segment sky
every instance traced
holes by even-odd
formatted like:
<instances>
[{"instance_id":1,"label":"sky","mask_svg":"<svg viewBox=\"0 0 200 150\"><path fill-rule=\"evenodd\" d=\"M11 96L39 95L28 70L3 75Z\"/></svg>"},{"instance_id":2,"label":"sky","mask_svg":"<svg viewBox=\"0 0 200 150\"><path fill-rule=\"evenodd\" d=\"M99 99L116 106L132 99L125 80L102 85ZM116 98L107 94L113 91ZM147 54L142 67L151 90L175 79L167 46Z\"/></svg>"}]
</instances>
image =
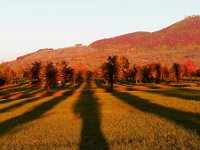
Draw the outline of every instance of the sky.
<instances>
[{"instance_id":1,"label":"sky","mask_svg":"<svg viewBox=\"0 0 200 150\"><path fill-rule=\"evenodd\" d=\"M98 39L107 38L137 31L147 31L151 32L159 30L185 18L187 16L196 15L200 15L200 0L0 0L0 62L13 60L17 57L44 48L60 48L72 46L79 43L84 45L88 45Z\"/></svg>"}]
</instances>

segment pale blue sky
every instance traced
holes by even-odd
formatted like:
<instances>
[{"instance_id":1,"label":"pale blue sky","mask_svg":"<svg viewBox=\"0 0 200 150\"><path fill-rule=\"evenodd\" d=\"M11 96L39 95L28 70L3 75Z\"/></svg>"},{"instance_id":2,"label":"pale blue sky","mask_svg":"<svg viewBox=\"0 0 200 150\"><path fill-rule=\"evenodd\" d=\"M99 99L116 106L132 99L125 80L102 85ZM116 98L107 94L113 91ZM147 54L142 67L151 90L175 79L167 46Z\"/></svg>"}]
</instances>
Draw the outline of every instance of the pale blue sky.
<instances>
[{"instance_id":1,"label":"pale blue sky","mask_svg":"<svg viewBox=\"0 0 200 150\"><path fill-rule=\"evenodd\" d=\"M0 61L12 60L19 56L36 50L42 48L58 48L71 46L77 43L81 43L87 45L96 40L137 31L153 31L161 29L184 18L185 16L194 15L200 15L200 0L0 0Z\"/></svg>"}]
</instances>

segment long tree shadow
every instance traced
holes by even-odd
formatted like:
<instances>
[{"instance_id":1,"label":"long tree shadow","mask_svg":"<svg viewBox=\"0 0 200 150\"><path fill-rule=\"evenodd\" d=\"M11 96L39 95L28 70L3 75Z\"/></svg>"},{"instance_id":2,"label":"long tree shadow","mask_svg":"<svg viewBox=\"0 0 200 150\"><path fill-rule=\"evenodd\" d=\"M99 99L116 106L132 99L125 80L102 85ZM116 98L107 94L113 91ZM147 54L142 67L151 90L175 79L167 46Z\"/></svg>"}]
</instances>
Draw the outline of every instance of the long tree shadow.
<instances>
[{"instance_id":1,"label":"long tree shadow","mask_svg":"<svg viewBox=\"0 0 200 150\"><path fill-rule=\"evenodd\" d=\"M5 86L6 85L0 86L0 92L5 90L6 88L6 90L14 88L20 86L17 84L13 85L9 85Z\"/></svg>"},{"instance_id":2,"label":"long tree shadow","mask_svg":"<svg viewBox=\"0 0 200 150\"><path fill-rule=\"evenodd\" d=\"M7 91L9 92L9 91L14 89L21 88L24 86L28 86L28 84L14 84L16 85L6 86L0 86L0 94L1 94Z\"/></svg>"},{"instance_id":3,"label":"long tree shadow","mask_svg":"<svg viewBox=\"0 0 200 150\"><path fill-rule=\"evenodd\" d=\"M78 85L71 90L65 93L64 95L57 97L51 99L42 103L31 110L23 114L7 120L3 122L0 123L0 136L2 136L9 132L15 128L22 125L33 121L40 118L40 117L48 111L50 110L62 101L64 100L74 93L74 91L81 85Z\"/></svg>"},{"instance_id":4,"label":"long tree shadow","mask_svg":"<svg viewBox=\"0 0 200 150\"><path fill-rule=\"evenodd\" d=\"M25 105L36 101L40 99L41 99L41 97L39 98L38 96L37 98L33 98L24 100L19 102L19 103L6 107L2 109L0 109L0 113L4 113L12 110Z\"/></svg>"},{"instance_id":5,"label":"long tree shadow","mask_svg":"<svg viewBox=\"0 0 200 150\"><path fill-rule=\"evenodd\" d=\"M6 98L0 101L0 104L10 103L11 102L20 100L24 98L34 97L34 95L36 95L40 93L45 91L45 89L41 88L43 89L38 89L34 91L35 90L28 92L27 90L27 93L24 93L18 97L17 98L9 99Z\"/></svg>"},{"instance_id":6,"label":"long tree shadow","mask_svg":"<svg viewBox=\"0 0 200 150\"><path fill-rule=\"evenodd\" d=\"M29 91L35 88L37 88L37 86L35 86L28 84L25 84L16 86L6 89L4 89L0 91L0 95L4 95L14 92L24 91L28 91L29 89Z\"/></svg>"},{"instance_id":7,"label":"long tree shadow","mask_svg":"<svg viewBox=\"0 0 200 150\"><path fill-rule=\"evenodd\" d=\"M82 120L82 124L81 139L79 147L79 149L83 150L98 149L109 149L108 144L102 132L101 131L100 109L99 102L98 104L98 99L93 93L87 94L83 92L78 99L74 106L74 113L78 115L79 115Z\"/></svg>"},{"instance_id":8,"label":"long tree shadow","mask_svg":"<svg viewBox=\"0 0 200 150\"><path fill-rule=\"evenodd\" d=\"M21 96L20 96L15 99L16 100L24 98L33 97L38 94L43 92L47 90L45 88L35 87L35 88L29 91L23 91Z\"/></svg>"},{"instance_id":9,"label":"long tree shadow","mask_svg":"<svg viewBox=\"0 0 200 150\"><path fill-rule=\"evenodd\" d=\"M39 86L38 85L34 85L24 84L26 85L22 85L17 87L17 86L8 90L7 89L4 91L0 92L0 99L8 100L12 100L16 99L15 100L23 98L29 97L35 93L42 91L40 90L44 90L44 87L43 89Z\"/></svg>"},{"instance_id":10,"label":"long tree shadow","mask_svg":"<svg viewBox=\"0 0 200 150\"><path fill-rule=\"evenodd\" d=\"M150 113L166 119L184 127L186 129L188 129L195 132L200 136L200 114L196 113L188 112L181 111L163 106L153 103L152 103L145 99L143 99L137 96L129 94L130 93L123 92L117 93L119 92L113 92L112 95L118 98L124 102L144 112Z\"/></svg>"},{"instance_id":11,"label":"long tree shadow","mask_svg":"<svg viewBox=\"0 0 200 150\"><path fill-rule=\"evenodd\" d=\"M191 100L200 101L200 91L196 90L189 89L183 88L177 88L179 89L175 88L175 90L173 87L172 89L158 90L151 90L145 91L151 93L159 94L172 97L175 97L187 100Z\"/></svg>"}]
</instances>

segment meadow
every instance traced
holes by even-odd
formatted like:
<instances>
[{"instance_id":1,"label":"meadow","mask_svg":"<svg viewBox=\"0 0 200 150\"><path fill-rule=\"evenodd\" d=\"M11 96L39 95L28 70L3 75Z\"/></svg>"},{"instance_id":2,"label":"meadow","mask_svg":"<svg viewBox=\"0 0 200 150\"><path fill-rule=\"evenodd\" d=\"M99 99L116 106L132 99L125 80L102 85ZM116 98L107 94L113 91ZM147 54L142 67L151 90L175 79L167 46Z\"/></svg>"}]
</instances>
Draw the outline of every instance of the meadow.
<instances>
[{"instance_id":1,"label":"meadow","mask_svg":"<svg viewBox=\"0 0 200 150\"><path fill-rule=\"evenodd\" d=\"M36 86L32 86L28 84L7 86L0 89L0 149L71 149L126 149L200 149L200 87L196 86L177 87L162 85L158 86L152 85L147 85L135 86L123 84L115 84L115 91L111 92L106 90L106 86L98 84L94 82L88 82L75 85L70 84L61 89L55 89L50 92Z\"/></svg>"}]
</instances>

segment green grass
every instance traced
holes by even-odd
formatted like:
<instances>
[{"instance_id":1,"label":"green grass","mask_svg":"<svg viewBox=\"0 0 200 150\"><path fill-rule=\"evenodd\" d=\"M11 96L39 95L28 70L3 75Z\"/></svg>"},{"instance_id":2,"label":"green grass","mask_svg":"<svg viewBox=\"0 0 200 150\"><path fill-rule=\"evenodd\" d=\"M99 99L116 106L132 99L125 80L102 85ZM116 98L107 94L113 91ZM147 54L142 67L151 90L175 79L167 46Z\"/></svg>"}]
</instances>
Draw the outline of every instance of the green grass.
<instances>
[{"instance_id":1,"label":"green grass","mask_svg":"<svg viewBox=\"0 0 200 150\"><path fill-rule=\"evenodd\" d=\"M153 89L133 91L113 92L102 92L105 90L98 90L98 88L106 88L102 86L96 86L94 82L74 86L70 85L61 90L55 89L53 94L39 94L46 90L27 85L19 86L15 86L0 90L0 96L5 97L0 100L0 149L87 149L168 149L200 149L200 87L173 87L165 89ZM12 92L21 92L21 96L12 96ZM123 88L127 86L115 85L115 87ZM90 93L89 89L93 89Z\"/></svg>"}]
</instances>

